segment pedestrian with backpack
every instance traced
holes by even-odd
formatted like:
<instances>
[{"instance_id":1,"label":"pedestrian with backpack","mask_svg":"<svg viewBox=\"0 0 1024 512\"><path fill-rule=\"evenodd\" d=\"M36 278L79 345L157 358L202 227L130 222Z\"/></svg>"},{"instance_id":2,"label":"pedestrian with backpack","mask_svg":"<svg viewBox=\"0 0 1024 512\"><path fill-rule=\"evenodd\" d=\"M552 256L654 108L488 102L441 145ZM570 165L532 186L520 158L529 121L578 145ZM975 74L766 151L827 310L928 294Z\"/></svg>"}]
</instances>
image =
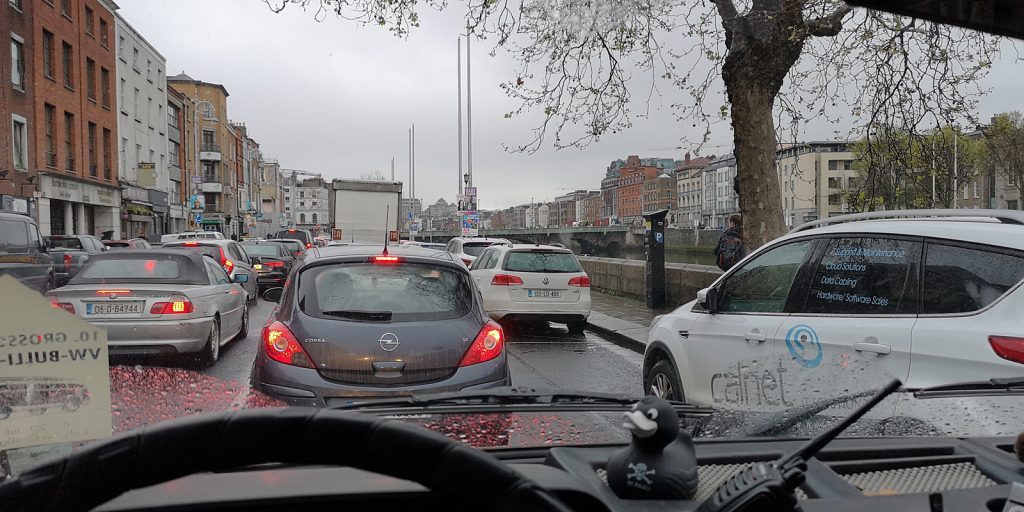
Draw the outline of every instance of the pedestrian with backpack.
<instances>
[{"instance_id":1,"label":"pedestrian with backpack","mask_svg":"<svg viewBox=\"0 0 1024 512\"><path fill-rule=\"evenodd\" d=\"M729 219L729 226L720 238L714 250L714 254L716 258L716 265L723 270L727 270L741 260L747 253L743 240L743 220L741 214L732 214Z\"/></svg>"}]
</instances>

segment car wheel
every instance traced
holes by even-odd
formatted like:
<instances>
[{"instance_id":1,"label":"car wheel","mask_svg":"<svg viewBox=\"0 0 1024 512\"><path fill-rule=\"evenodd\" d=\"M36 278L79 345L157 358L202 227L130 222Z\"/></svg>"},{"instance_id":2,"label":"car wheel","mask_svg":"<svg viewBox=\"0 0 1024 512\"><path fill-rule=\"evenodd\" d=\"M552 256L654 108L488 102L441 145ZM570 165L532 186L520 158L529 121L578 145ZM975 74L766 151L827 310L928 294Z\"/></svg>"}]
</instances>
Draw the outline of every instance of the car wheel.
<instances>
[{"instance_id":1,"label":"car wheel","mask_svg":"<svg viewBox=\"0 0 1024 512\"><path fill-rule=\"evenodd\" d=\"M587 321L576 321L567 323L567 326L569 334L578 335L583 334L587 325Z\"/></svg>"},{"instance_id":2,"label":"car wheel","mask_svg":"<svg viewBox=\"0 0 1024 512\"><path fill-rule=\"evenodd\" d=\"M646 380L645 393L669 400L676 401L685 401L683 390L673 365L667 359L661 359L652 367Z\"/></svg>"},{"instance_id":3,"label":"car wheel","mask_svg":"<svg viewBox=\"0 0 1024 512\"><path fill-rule=\"evenodd\" d=\"M214 365L219 358L220 346L220 323L219 319L215 319L212 326L207 342L201 352L199 358L201 365L209 367Z\"/></svg>"},{"instance_id":4,"label":"car wheel","mask_svg":"<svg viewBox=\"0 0 1024 512\"><path fill-rule=\"evenodd\" d=\"M249 323L249 309L247 305L243 305L243 309L240 329L234 339L242 339L248 336Z\"/></svg>"}]
</instances>

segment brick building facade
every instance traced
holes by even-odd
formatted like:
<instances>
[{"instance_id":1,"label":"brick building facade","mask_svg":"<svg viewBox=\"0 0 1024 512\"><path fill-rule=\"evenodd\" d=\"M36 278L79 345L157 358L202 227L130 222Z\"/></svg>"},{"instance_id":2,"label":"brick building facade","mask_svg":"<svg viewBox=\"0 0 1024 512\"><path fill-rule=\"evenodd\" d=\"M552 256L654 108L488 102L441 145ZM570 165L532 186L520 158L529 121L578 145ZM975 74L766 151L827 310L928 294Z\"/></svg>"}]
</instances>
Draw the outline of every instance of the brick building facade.
<instances>
[{"instance_id":1,"label":"brick building facade","mask_svg":"<svg viewBox=\"0 0 1024 512\"><path fill-rule=\"evenodd\" d=\"M35 190L36 172L35 143L31 134L36 122L33 107L33 96L36 80L32 73L33 47L33 36L32 13L35 1L27 0L7 2L0 16L0 32L7 40L0 48L0 98L0 170L0 211L35 214L35 206L31 199Z\"/></svg>"}]
</instances>

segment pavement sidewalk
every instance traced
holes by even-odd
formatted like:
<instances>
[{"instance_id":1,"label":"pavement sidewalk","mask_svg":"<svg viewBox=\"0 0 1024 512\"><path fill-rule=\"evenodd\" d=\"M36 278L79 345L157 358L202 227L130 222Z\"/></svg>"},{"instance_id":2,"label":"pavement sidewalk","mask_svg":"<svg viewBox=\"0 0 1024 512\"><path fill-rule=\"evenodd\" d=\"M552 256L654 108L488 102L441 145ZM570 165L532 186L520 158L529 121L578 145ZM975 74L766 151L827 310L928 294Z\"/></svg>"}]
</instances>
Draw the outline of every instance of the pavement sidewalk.
<instances>
[{"instance_id":1,"label":"pavement sidewalk","mask_svg":"<svg viewBox=\"0 0 1024 512\"><path fill-rule=\"evenodd\" d=\"M641 351L646 347L650 324L655 316L670 312L674 308L666 308L654 310L647 308L645 303L640 301L599 292L591 289L592 311L588 321L588 327L594 331L613 336Z\"/></svg>"}]
</instances>

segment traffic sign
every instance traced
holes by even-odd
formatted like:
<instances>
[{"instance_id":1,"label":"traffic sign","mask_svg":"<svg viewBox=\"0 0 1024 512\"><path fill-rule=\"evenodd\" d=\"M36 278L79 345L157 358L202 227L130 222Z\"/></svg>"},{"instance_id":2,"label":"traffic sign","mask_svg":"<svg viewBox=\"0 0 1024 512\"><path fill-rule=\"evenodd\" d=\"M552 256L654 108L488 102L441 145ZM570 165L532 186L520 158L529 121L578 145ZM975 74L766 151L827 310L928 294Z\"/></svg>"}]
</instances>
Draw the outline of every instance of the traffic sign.
<instances>
[{"instance_id":1,"label":"traffic sign","mask_svg":"<svg viewBox=\"0 0 1024 512\"><path fill-rule=\"evenodd\" d=\"M202 182L202 177L198 176L192 176L191 179L191 183L196 184L201 184Z\"/></svg>"},{"instance_id":2,"label":"traffic sign","mask_svg":"<svg viewBox=\"0 0 1024 512\"><path fill-rule=\"evenodd\" d=\"M203 218L201 213L196 213L194 219L194 220L196 224L200 224L201 223Z\"/></svg>"},{"instance_id":3,"label":"traffic sign","mask_svg":"<svg viewBox=\"0 0 1024 512\"><path fill-rule=\"evenodd\" d=\"M399 231L395 230L391 230L389 233L389 241L392 242L399 242Z\"/></svg>"},{"instance_id":4,"label":"traffic sign","mask_svg":"<svg viewBox=\"0 0 1024 512\"><path fill-rule=\"evenodd\" d=\"M464 194L467 196L477 196L477 187L467 187L469 186L465 187Z\"/></svg>"}]
</instances>

